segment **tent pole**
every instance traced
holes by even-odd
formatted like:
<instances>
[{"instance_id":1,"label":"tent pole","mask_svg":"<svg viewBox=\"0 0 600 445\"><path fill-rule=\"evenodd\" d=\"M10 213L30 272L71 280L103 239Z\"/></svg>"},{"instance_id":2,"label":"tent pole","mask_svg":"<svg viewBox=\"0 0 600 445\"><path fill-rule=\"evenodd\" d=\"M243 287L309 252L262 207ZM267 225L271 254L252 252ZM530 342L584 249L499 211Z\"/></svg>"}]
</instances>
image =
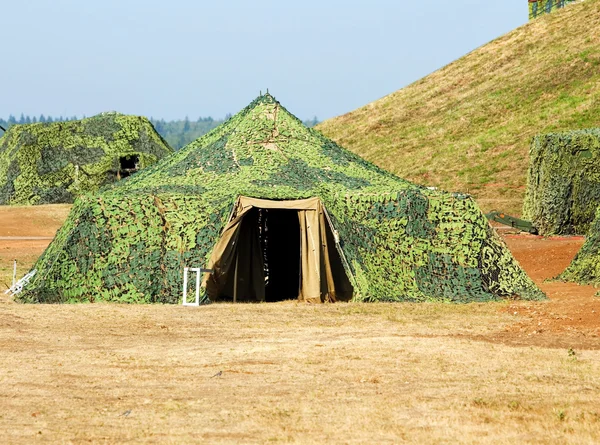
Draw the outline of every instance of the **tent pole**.
<instances>
[{"instance_id":1,"label":"tent pole","mask_svg":"<svg viewBox=\"0 0 600 445\"><path fill-rule=\"evenodd\" d=\"M238 277L238 272L239 256L239 252L236 252L236 259L234 275L234 284L233 299L233 303L237 303L237 297Z\"/></svg>"},{"instance_id":2,"label":"tent pole","mask_svg":"<svg viewBox=\"0 0 600 445\"><path fill-rule=\"evenodd\" d=\"M348 277L355 289L358 289L358 284L354 275L347 260L343 250L340 243L339 233L338 233L333 224L325 206L322 204L322 208L328 222L330 228L334 236L335 246L341 259L343 263L344 268Z\"/></svg>"},{"instance_id":3,"label":"tent pole","mask_svg":"<svg viewBox=\"0 0 600 445\"><path fill-rule=\"evenodd\" d=\"M300 251L298 262L299 260L299 273L300 271L298 278L298 300L302 300L301 296L303 295L302 276L302 228L301 230L302 225L300 224L299 223L300 237L300 247L299 251ZM304 215L301 211L297 211L299 219L301 219Z\"/></svg>"}]
</instances>

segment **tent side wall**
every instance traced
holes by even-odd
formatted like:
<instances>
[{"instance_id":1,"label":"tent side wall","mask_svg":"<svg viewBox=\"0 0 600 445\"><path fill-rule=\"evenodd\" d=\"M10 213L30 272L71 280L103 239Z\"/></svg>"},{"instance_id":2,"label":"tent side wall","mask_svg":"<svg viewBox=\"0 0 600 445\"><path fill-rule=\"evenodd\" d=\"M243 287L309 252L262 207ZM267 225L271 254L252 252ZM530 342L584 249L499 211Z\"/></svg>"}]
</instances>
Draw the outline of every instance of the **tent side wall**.
<instances>
[{"instance_id":1,"label":"tent side wall","mask_svg":"<svg viewBox=\"0 0 600 445\"><path fill-rule=\"evenodd\" d=\"M8 130L0 139L0 205L8 203L15 192L14 181L20 174L20 167L18 159L16 159L16 153L18 152L19 146L17 142L18 134L15 130Z\"/></svg>"},{"instance_id":2,"label":"tent side wall","mask_svg":"<svg viewBox=\"0 0 600 445\"><path fill-rule=\"evenodd\" d=\"M591 284L600 285L600 207L599 207L594 220L588 232L585 243L567 268L558 278L564 281L575 282L581 284Z\"/></svg>"},{"instance_id":3,"label":"tent side wall","mask_svg":"<svg viewBox=\"0 0 600 445\"><path fill-rule=\"evenodd\" d=\"M208 204L197 196L171 195L152 196L144 195L105 195L99 198L84 197L77 200L68 219L52 243L34 267L38 271L33 282L20 297L22 301L50 303L103 301L137 303L179 303L182 292L182 272L184 267L204 267L234 204L229 201Z\"/></svg>"},{"instance_id":4,"label":"tent side wall","mask_svg":"<svg viewBox=\"0 0 600 445\"><path fill-rule=\"evenodd\" d=\"M444 301L461 302L486 301L517 297L535 300L546 298L522 270L498 235L492 230L484 216L470 197L423 190L410 190L388 195L352 195L332 199L325 204L341 237L342 247L355 280L355 301Z\"/></svg>"},{"instance_id":5,"label":"tent side wall","mask_svg":"<svg viewBox=\"0 0 600 445\"><path fill-rule=\"evenodd\" d=\"M541 235L586 234L594 218L597 206L600 201L600 129L588 129L555 134L538 135L532 141L530 149L530 162L527 181L527 189L523 207L523 216L531 220Z\"/></svg>"}]
</instances>

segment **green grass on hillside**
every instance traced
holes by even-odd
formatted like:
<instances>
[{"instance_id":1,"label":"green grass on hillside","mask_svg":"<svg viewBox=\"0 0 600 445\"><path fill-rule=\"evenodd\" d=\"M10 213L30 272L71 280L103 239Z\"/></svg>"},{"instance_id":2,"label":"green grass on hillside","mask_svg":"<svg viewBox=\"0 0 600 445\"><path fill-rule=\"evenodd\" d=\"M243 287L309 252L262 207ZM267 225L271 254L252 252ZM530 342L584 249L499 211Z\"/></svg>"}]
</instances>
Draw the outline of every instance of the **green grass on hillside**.
<instances>
[{"instance_id":1,"label":"green grass on hillside","mask_svg":"<svg viewBox=\"0 0 600 445\"><path fill-rule=\"evenodd\" d=\"M590 0L569 7L531 22L477 49L460 59L407 87L352 112L321 123L317 128L327 136L369 160L405 178L421 184L438 186L448 190L470 192L485 210L496 208L520 214L525 191L529 144L534 134L600 126L600 0Z\"/></svg>"}]
</instances>

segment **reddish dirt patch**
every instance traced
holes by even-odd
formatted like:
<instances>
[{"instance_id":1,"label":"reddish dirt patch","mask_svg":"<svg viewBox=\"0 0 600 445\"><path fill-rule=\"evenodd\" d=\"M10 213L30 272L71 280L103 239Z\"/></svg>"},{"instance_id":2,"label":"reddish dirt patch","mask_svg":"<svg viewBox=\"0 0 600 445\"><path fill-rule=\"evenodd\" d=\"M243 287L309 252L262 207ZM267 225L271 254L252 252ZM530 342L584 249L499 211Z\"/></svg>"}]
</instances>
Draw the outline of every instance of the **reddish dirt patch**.
<instances>
[{"instance_id":1,"label":"reddish dirt patch","mask_svg":"<svg viewBox=\"0 0 600 445\"><path fill-rule=\"evenodd\" d=\"M556 276L562 272L569 264L574 256L579 251L585 240L583 236L571 237L555 237L545 238L538 236L523 234L516 235L512 234L507 234L503 236L506 243L517 260L533 280L540 285L545 280Z\"/></svg>"},{"instance_id":2,"label":"reddish dirt patch","mask_svg":"<svg viewBox=\"0 0 600 445\"><path fill-rule=\"evenodd\" d=\"M485 339L516 345L534 345L557 348L590 349L600 349L600 298L594 296L597 291L593 286L583 286L572 283L545 281L555 277L564 270L584 243L584 237L564 237L544 238L528 235L505 235L504 238L512 253L529 275L548 296L550 300L546 302L515 302L507 307L506 311L518 317L518 321L507 327L505 331L488 337Z\"/></svg>"}]
</instances>

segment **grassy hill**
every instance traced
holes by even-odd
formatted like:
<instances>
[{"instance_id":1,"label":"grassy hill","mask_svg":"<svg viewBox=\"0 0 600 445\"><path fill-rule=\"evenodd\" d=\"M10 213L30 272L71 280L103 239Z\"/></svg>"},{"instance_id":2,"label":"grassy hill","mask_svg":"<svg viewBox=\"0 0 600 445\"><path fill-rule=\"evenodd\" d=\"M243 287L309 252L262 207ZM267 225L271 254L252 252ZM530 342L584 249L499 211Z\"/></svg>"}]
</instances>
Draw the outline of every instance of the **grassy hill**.
<instances>
[{"instance_id":1,"label":"grassy hill","mask_svg":"<svg viewBox=\"0 0 600 445\"><path fill-rule=\"evenodd\" d=\"M496 208L520 214L525 189L530 139L536 134L564 130L600 126L600 0L588 0L535 20L477 49L458 60L407 87L354 111L319 124L317 128L327 136L371 161L405 178L421 184L438 186L448 190L470 192L485 210Z\"/></svg>"}]
</instances>

